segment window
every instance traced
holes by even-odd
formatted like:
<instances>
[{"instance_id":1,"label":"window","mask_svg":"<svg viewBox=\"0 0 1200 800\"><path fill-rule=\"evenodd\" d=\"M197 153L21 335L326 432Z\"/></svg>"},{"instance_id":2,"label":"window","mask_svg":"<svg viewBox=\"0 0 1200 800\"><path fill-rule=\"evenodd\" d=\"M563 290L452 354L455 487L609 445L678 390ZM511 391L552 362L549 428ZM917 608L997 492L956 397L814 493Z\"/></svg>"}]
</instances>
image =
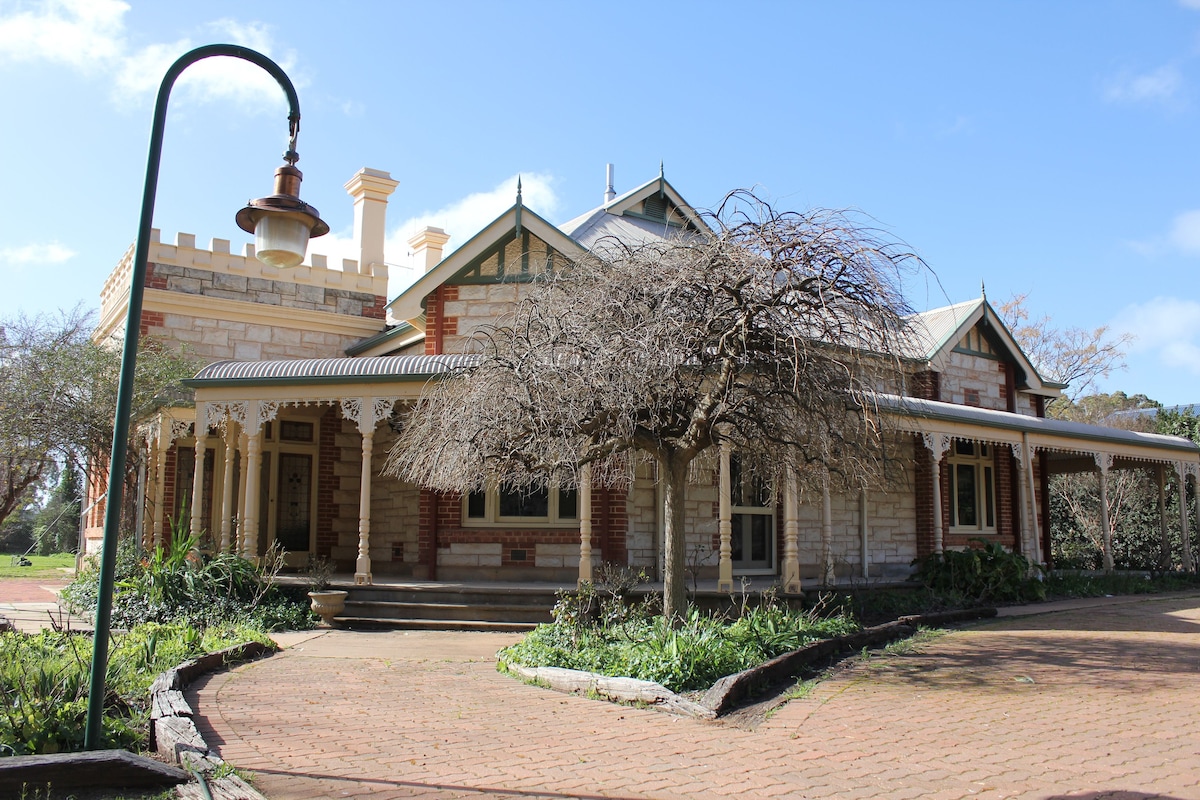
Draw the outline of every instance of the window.
<instances>
[{"instance_id":1,"label":"window","mask_svg":"<svg viewBox=\"0 0 1200 800\"><path fill-rule=\"evenodd\" d=\"M513 523L543 525L576 525L578 520L578 504L577 491L573 489L527 487L520 489L503 488L493 491L468 493L463 499L463 520L465 525L509 524Z\"/></svg>"},{"instance_id":2,"label":"window","mask_svg":"<svg viewBox=\"0 0 1200 800\"><path fill-rule=\"evenodd\" d=\"M281 442L289 442L312 443L314 434L314 423L291 420L281 420L279 426L279 437Z\"/></svg>"},{"instance_id":3,"label":"window","mask_svg":"<svg viewBox=\"0 0 1200 800\"><path fill-rule=\"evenodd\" d=\"M956 440L949 461L951 488L951 531L995 533L995 469L993 455L989 444L964 440Z\"/></svg>"}]
</instances>

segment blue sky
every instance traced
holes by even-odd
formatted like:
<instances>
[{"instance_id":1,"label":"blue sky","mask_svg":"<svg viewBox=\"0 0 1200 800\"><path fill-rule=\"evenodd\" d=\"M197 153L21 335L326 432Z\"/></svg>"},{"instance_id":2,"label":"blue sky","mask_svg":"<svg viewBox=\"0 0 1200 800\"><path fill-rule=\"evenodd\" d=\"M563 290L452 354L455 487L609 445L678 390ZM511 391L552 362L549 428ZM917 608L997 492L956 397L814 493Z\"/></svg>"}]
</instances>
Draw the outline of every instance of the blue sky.
<instances>
[{"instance_id":1,"label":"blue sky","mask_svg":"<svg viewBox=\"0 0 1200 800\"><path fill-rule=\"evenodd\" d=\"M937 277L913 286L909 299L917 310L976 297L983 281L993 303L1023 292L1034 315L1049 314L1059 327L1110 327L1137 335L1127 367L1102 385L1172 404L1200 399L1200 0L759 3L363 2L154 2L0 1L0 316L96 305L103 280L135 238L154 95L167 65L189 48L223 40L256 48L280 62L298 87L303 118L299 143L304 199L318 208L334 232L309 250L336 256L351 232L352 208L342 185L360 166L386 170L401 183L389 205L391 296L407 283L405 232L425 223L443 226L459 244L513 201L517 174L523 175L526 203L553 222L562 222L600 203L606 162L615 163L618 193L651 178L663 161L668 179L698 208L714 206L731 189L753 186L780 206L860 209L923 256ZM247 199L267 194L287 136L283 94L265 73L232 59L213 59L190 68L172 95L155 221L167 241L182 232L244 243L232 215Z\"/></svg>"}]
</instances>

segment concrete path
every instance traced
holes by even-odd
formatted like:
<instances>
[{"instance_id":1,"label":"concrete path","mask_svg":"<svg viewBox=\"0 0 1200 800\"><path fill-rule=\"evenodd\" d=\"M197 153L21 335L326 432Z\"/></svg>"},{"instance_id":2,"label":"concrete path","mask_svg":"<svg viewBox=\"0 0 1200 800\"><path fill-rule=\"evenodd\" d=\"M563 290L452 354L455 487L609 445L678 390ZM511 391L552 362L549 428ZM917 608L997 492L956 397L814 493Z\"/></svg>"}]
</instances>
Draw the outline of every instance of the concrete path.
<instances>
[{"instance_id":1,"label":"concrete path","mask_svg":"<svg viewBox=\"0 0 1200 800\"><path fill-rule=\"evenodd\" d=\"M940 637L914 654L871 658L843 669L751 730L554 693L522 684L494 671L494 653L518 634L330 631L286 636L284 653L203 679L190 692L202 731L226 761L255 774L255 786L269 798L697 798L740 797L839 798L1200 798L1200 596L1075 602L1054 613L1009 617Z\"/></svg>"},{"instance_id":2,"label":"concrete path","mask_svg":"<svg viewBox=\"0 0 1200 800\"><path fill-rule=\"evenodd\" d=\"M57 602L58 592L67 584L68 579L52 578L36 579L22 578L0 578L0 616L6 619L19 631L34 633L44 628L55 626L66 629L90 629L90 624L71 617L60 610Z\"/></svg>"}]
</instances>

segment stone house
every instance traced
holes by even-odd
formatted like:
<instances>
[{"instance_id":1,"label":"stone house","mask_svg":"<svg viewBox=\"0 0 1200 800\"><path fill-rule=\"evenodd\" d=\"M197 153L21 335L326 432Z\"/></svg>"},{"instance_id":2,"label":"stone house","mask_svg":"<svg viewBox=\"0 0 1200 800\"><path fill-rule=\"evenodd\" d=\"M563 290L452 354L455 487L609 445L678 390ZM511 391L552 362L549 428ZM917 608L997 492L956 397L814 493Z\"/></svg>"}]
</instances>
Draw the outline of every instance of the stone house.
<instances>
[{"instance_id":1,"label":"stone house","mask_svg":"<svg viewBox=\"0 0 1200 800\"><path fill-rule=\"evenodd\" d=\"M448 235L428 227L408 241L425 273L389 302L383 249L387 200L397 185L387 173L363 168L345 186L354 203L357 259L331 265L319 254L295 269L281 270L256 262L251 245L236 256L225 239L199 250L188 233L152 246L141 328L143 335L186 345L208 363L188 384L195 391L195 406L167 409L138 428L144 466L139 493L145 543L162 543L179 514L214 547L260 556L274 543L297 565L311 553L331 558L361 584L393 580L570 581L586 579L601 560L660 570L663 499L651 467L642 465L623 490L584 487L578 492L439 494L380 474L394 434L387 422L440 374L462 363L471 334L502 319L537 273L612 238L637 243L707 227L662 174L618 197L610 186L601 205L558 227L523 205L519 189L515 204L450 254L443 253ZM739 575L780 582L790 592L807 582L900 580L918 556L985 537L1043 563L1049 560L1047 478L1057 471L1094 471L1103 494L1110 470L1142 468L1194 477L1200 472L1200 449L1184 439L1048 420L1044 409L1065 387L1042 378L984 297L912 316L911 395L881 398L900 431L904 477L848 495L830 492L804 497L792 486L756 487L729 451L717 454L688 487L687 547L701 574L729 590ZM100 336L119 328L127 306L130 252L104 285ZM100 544L103 503L93 505L85 531L90 548Z\"/></svg>"}]
</instances>

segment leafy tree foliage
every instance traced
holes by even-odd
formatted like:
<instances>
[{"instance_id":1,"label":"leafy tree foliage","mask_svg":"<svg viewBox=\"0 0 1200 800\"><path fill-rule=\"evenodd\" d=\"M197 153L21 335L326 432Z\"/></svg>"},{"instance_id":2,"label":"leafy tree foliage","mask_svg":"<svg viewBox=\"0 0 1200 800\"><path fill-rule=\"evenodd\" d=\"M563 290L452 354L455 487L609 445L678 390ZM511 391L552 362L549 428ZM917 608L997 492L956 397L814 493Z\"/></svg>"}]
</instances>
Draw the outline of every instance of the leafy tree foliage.
<instances>
[{"instance_id":1,"label":"leafy tree foliage","mask_svg":"<svg viewBox=\"0 0 1200 800\"><path fill-rule=\"evenodd\" d=\"M0 522L30 499L29 492L43 480L55 478L57 466L71 461L78 475L91 464L102 463L110 446L120 364L120 349L91 339L92 316L78 308L55 315L20 316L0 322ZM194 363L187 355L167 350L150 341L141 349L134 393L134 412L137 417L173 400L180 379L194 373Z\"/></svg>"},{"instance_id":2,"label":"leafy tree foliage","mask_svg":"<svg viewBox=\"0 0 1200 800\"><path fill-rule=\"evenodd\" d=\"M1049 379L1068 384L1068 398L1074 400L1095 391L1098 381L1123 368L1125 351L1134 338L1129 333L1114 335L1106 325L1092 329L1055 327L1050 316L1033 317L1027 307L1028 293L1014 295L997 309L1013 336L1041 374ZM1051 410L1060 404L1054 403Z\"/></svg>"},{"instance_id":3,"label":"leafy tree foliage","mask_svg":"<svg viewBox=\"0 0 1200 800\"><path fill-rule=\"evenodd\" d=\"M38 555L47 555L57 552L73 552L77 550L82 496L79 477L72 461L67 460L60 472L58 483L42 509L38 512L35 527Z\"/></svg>"},{"instance_id":4,"label":"leafy tree foliage","mask_svg":"<svg viewBox=\"0 0 1200 800\"><path fill-rule=\"evenodd\" d=\"M759 472L773 479L789 469L810 487L830 481L856 487L884 472L886 419L875 407L874 392L902 386L901 334L906 307L900 288L902 273L920 263L912 254L838 212L780 213L750 195L735 192L711 220L714 231L637 245L605 242L567 268L546 272L528 291L508 318L478 335L478 365L433 386L410 413L389 459L390 474L440 490L465 491L544 484L577 485L585 464L596 483L621 484L636 457L654 462L665 494L664 614L677 620L685 604L684 492L689 470L699 454L724 444L754 460Z\"/></svg>"}]
</instances>

